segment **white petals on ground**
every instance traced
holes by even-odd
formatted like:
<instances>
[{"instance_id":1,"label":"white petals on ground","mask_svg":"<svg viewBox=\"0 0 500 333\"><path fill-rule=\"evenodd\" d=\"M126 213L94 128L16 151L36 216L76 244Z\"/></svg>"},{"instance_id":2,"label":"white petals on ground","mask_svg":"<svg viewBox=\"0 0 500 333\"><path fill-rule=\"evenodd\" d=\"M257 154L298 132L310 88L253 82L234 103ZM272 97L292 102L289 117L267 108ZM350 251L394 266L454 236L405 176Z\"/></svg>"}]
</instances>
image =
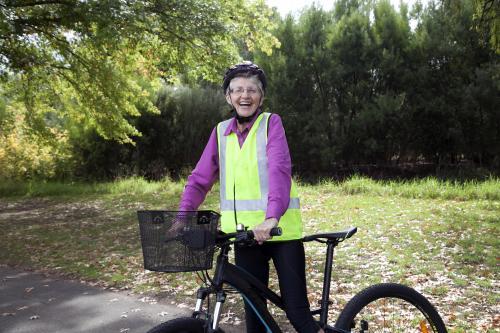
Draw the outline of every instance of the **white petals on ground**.
<instances>
[{"instance_id":1,"label":"white petals on ground","mask_svg":"<svg viewBox=\"0 0 500 333\"><path fill-rule=\"evenodd\" d=\"M160 315L158 316L164 317L168 315L168 312L163 311L157 314Z\"/></svg>"},{"instance_id":2,"label":"white petals on ground","mask_svg":"<svg viewBox=\"0 0 500 333\"><path fill-rule=\"evenodd\" d=\"M39 315L34 315L29 318L31 320L35 320L40 318Z\"/></svg>"}]
</instances>

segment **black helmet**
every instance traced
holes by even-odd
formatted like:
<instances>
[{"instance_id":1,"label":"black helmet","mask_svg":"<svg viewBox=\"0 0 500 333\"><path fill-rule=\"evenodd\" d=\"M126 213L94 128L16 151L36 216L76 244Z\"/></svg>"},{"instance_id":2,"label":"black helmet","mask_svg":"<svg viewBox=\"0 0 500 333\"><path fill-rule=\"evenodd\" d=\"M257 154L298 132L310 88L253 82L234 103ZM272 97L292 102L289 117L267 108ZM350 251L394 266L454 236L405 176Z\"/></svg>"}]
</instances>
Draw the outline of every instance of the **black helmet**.
<instances>
[{"instance_id":1,"label":"black helmet","mask_svg":"<svg viewBox=\"0 0 500 333\"><path fill-rule=\"evenodd\" d=\"M253 75L257 75L262 84L262 87L265 93L267 84L266 77L264 71L258 66L250 61L243 61L243 62L235 65L229 68L226 72L224 76L222 87L225 93L227 89L231 80L239 74L242 73L249 73Z\"/></svg>"}]
</instances>

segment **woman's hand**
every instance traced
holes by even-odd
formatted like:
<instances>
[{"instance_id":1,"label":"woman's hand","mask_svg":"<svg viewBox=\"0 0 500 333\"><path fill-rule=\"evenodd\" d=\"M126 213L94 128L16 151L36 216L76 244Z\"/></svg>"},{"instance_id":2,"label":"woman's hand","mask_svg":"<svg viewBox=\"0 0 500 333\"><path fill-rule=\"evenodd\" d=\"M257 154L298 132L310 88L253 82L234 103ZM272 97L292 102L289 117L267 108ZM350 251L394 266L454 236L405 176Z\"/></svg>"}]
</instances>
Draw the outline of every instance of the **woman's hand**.
<instances>
[{"instance_id":1,"label":"woman's hand","mask_svg":"<svg viewBox=\"0 0 500 333\"><path fill-rule=\"evenodd\" d=\"M278 224L278 220L275 218L270 218L265 220L265 221L258 225L253 229L254 234L254 238L258 243L260 245L265 241L271 238L270 233L272 228L276 227Z\"/></svg>"},{"instance_id":2,"label":"woman's hand","mask_svg":"<svg viewBox=\"0 0 500 333\"><path fill-rule=\"evenodd\" d=\"M186 225L186 224L179 221L175 221L170 227L167 231L166 234L168 238L174 238L178 236Z\"/></svg>"}]
</instances>

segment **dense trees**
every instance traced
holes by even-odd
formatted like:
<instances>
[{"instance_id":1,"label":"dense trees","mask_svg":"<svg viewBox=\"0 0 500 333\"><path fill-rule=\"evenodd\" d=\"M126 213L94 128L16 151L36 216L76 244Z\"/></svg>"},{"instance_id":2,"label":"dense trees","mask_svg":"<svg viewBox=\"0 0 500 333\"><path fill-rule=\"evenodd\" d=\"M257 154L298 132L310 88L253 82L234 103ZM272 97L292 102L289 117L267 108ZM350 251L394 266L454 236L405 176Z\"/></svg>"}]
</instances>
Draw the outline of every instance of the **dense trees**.
<instances>
[{"instance_id":1,"label":"dense trees","mask_svg":"<svg viewBox=\"0 0 500 333\"><path fill-rule=\"evenodd\" d=\"M193 167L215 123L227 116L227 108L220 92L208 82L218 80L225 66L242 56L256 61L267 71L270 83L265 105L267 109L282 115L297 172L304 174L331 174L334 170L362 165L398 165L402 163L429 162L439 166L466 162L493 170L500 170L500 74L498 39L498 6L491 0L430 1L424 8L418 1L412 9L403 4L398 11L386 0L337 0L331 12L311 6L299 16L282 18L260 2L183 0L179 1L0 1L0 171L0 175L106 178L135 174L156 178Z\"/></svg>"},{"instance_id":2,"label":"dense trees","mask_svg":"<svg viewBox=\"0 0 500 333\"><path fill-rule=\"evenodd\" d=\"M237 0L148 0L141 1L101 0L0 0L0 160L1 174L8 177L13 173L23 177L50 177L55 171L51 163L29 163L20 168L18 164L26 158L21 153L26 145L30 147L31 155L57 156L55 164L65 164L64 170L73 169L74 165L66 158L72 152L65 150L65 143L86 141L78 137L84 133L97 133L99 137L123 143L132 143L140 134L130 121L144 112L159 112L153 100L162 82L171 84L179 81L181 76L187 81L215 79L224 68L238 59L240 48L269 52L280 43L272 34L271 11L259 0L252 2Z\"/></svg>"},{"instance_id":3,"label":"dense trees","mask_svg":"<svg viewBox=\"0 0 500 333\"><path fill-rule=\"evenodd\" d=\"M425 9L418 5L411 9L403 6L398 13L387 0L373 1L341 0L330 13L313 7L303 13L298 22L289 17L281 21L277 34L283 46L272 56L258 54L256 58L270 74L271 87L268 102L270 109L283 115L297 168L301 171L327 173L336 167L363 164L396 164L402 162L426 161L442 165L471 159L481 166L499 166L500 150L499 69L497 52L481 40L481 32L474 28L475 3L471 0L464 0L441 4L432 2Z\"/></svg>"},{"instance_id":4,"label":"dense trees","mask_svg":"<svg viewBox=\"0 0 500 333\"><path fill-rule=\"evenodd\" d=\"M45 118L49 112L58 113L60 117L95 129L102 137L128 142L139 132L127 121L127 116L138 116L137 106L152 112L156 110L150 97L160 77L170 82L175 82L180 74L193 78L213 79L226 66L237 59L241 43L250 50L259 49L268 52L279 43L270 33L273 24L269 21L271 12L260 1L251 3L235 0L180 0L128 1L112 0L108 1L92 0L87 1L69 0L1 0L0 5L0 73L4 80L17 81L17 88L8 91L22 101L29 112L31 118Z\"/></svg>"}]
</instances>

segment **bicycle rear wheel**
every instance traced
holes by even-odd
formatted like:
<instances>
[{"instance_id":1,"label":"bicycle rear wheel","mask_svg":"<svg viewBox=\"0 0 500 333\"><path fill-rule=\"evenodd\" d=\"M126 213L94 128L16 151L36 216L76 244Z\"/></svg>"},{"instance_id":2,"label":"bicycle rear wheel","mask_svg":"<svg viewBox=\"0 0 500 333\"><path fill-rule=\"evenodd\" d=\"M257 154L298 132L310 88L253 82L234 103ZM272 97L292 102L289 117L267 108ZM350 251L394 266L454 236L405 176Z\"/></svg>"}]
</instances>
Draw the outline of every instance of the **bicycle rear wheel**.
<instances>
[{"instance_id":1,"label":"bicycle rear wheel","mask_svg":"<svg viewBox=\"0 0 500 333\"><path fill-rule=\"evenodd\" d=\"M372 286L362 291L353 297L347 304L339 316L336 323L335 327L351 332L380 332L435 333L447 333L446 328L441 318L436 310L428 300L422 295L413 289L399 284L387 283Z\"/></svg>"}]
</instances>

